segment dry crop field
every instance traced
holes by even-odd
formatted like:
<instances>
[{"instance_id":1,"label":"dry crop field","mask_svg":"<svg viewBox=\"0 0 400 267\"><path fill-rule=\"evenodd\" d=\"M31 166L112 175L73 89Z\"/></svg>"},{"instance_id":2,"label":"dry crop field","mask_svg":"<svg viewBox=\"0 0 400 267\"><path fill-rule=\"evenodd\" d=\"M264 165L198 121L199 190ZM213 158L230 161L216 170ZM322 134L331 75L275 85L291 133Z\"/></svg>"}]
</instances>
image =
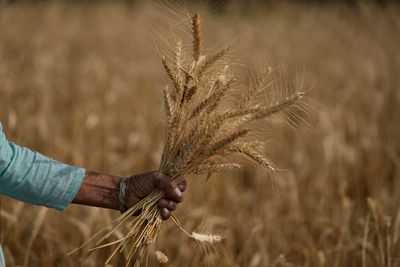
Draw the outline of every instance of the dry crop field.
<instances>
[{"instance_id":1,"label":"dry crop field","mask_svg":"<svg viewBox=\"0 0 400 267\"><path fill-rule=\"evenodd\" d=\"M202 9L203 29L208 49L219 48L227 42L233 43L232 59L243 82L255 70L284 64L287 69L287 80L309 92L313 107L295 129L276 123L261 124L265 132L260 138L270 143L266 152L282 170L276 172L272 179L268 173L249 164L243 169L215 175L205 184L204 177L189 177L189 187L185 201L175 213L186 229L222 234L222 244L204 250L178 230L171 221L164 224L156 247L169 255L169 266L400 266L400 49L400 5L392 3L381 5L362 3L351 7L339 4L283 4L249 5L230 4L223 11ZM161 65L161 55L176 37L176 29L185 28L185 23L170 25L176 21L172 12L147 2L127 5L118 2L84 3L43 2L38 4L20 3L0 6L0 120L10 140L62 161L111 174L128 175L157 168L161 157L165 129L163 112L162 87L168 82ZM8 266L101 266L112 250L108 248L95 253L84 264L78 261L79 255L65 256L119 214L102 209L71 206L63 213L25 204L1 197L1 240ZM119 255L109 266L121 266L124 260ZM151 258L150 266L161 265Z\"/></svg>"}]
</instances>

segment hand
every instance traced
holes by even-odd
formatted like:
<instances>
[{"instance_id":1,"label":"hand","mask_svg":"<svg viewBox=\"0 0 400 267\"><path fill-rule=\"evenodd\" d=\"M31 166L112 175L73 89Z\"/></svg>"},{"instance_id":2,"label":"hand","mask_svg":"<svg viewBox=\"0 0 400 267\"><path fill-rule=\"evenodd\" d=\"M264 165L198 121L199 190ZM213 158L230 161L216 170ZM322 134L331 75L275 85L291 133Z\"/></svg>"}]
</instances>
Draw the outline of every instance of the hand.
<instances>
[{"instance_id":1,"label":"hand","mask_svg":"<svg viewBox=\"0 0 400 267\"><path fill-rule=\"evenodd\" d=\"M170 213L176 209L178 203L183 201L183 193L186 189L186 180L183 181L178 184L167 176L158 171L153 171L151 172L145 173L132 176L128 179L126 193L126 208L128 209L133 206L141 200L151 193L157 188L162 190L165 192L165 196L158 202L158 205L161 209L161 214L164 221L170 217Z\"/></svg>"}]
</instances>

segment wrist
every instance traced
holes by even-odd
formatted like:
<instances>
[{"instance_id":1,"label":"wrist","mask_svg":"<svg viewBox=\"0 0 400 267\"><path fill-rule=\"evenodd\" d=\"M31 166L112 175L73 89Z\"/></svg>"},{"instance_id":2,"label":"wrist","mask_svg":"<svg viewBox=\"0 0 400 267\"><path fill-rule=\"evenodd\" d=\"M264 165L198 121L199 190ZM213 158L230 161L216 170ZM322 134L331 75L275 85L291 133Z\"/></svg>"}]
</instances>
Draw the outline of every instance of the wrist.
<instances>
[{"instance_id":1,"label":"wrist","mask_svg":"<svg viewBox=\"0 0 400 267\"><path fill-rule=\"evenodd\" d=\"M121 177L116 176L97 173L98 172L87 171L80 189L79 190L72 203L91 206L120 210L119 200L120 186Z\"/></svg>"}]
</instances>

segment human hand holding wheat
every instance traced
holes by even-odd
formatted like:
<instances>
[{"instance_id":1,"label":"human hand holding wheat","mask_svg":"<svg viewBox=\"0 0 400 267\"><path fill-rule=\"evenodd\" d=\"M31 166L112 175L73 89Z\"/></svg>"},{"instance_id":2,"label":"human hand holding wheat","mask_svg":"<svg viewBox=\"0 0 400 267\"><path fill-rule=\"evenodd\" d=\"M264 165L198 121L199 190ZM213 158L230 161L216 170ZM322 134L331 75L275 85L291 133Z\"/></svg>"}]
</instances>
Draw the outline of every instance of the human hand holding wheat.
<instances>
[{"instance_id":1,"label":"human hand holding wheat","mask_svg":"<svg viewBox=\"0 0 400 267\"><path fill-rule=\"evenodd\" d=\"M161 210L161 215L164 220L168 219L170 217L170 213L176 209L178 203L183 201L183 193L186 189L186 181L184 180L178 183L169 177L158 171L154 171L146 173L131 176L127 181L126 196L125 203L126 203L125 207L126 210L135 205L141 200L157 189L163 190L165 196L159 200L158 205Z\"/></svg>"},{"instance_id":2,"label":"human hand holding wheat","mask_svg":"<svg viewBox=\"0 0 400 267\"><path fill-rule=\"evenodd\" d=\"M166 72L172 83L171 87L167 87L163 90L164 106L167 128L159 171L172 178L175 185L182 183L186 175L206 175L208 179L214 173L240 168L241 164L236 155L247 159L272 172L276 170L272 163L261 151L264 145L257 133L255 121L266 119L278 114L283 116L289 123L298 116L293 107L301 108L300 101L304 97L304 92L291 87L285 79L283 91L274 91L278 82L273 70L269 68L259 76L253 84L245 85L240 91L242 95L239 99L234 93L233 88L237 86L236 79L231 67L231 63L225 58L231 49L226 47L211 55L204 55L202 47L201 24L199 15L195 14L191 21L193 40L191 57L185 54L182 43L179 39L175 45L175 50L172 63L164 56L161 60ZM149 246L155 242L160 231L164 215L159 207L161 203L167 205L164 201L166 193L158 186L153 192L139 201L105 228L74 251L83 249L83 259L92 252L101 248L116 245L114 251L106 261L107 264L117 252L124 253L127 267L133 259L135 266L143 266L148 256ZM198 242L212 244L221 241L221 237L217 235L206 235L193 232L191 234L184 229L175 216L171 220L188 236ZM107 243L107 239L125 225L127 229L126 237ZM131 217L139 212L139 216Z\"/></svg>"},{"instance_id":3,"label":"human hand holding wheat","mask_svg":"<svg viewBox=\"0 0 400 267\"><path fill-rule=\"evenodd\" d=\"M161 210L161 215L164 220L170 218L170 212L174 211L178 203L182 202L183 198L182 194L186 189L186 181L184 180L178 183L169 177L158 171L143 173L126 178L89 171L87 171L79 190L72 202L78 204L107 208L121 211L122 213L134 206L149 195L155 190L161 190L165 196L159 200L158 206ZM141 211L138 211L135 216L139 215ZM124 186L120 189L123 182ZM123 189L123 193L119 192Z\"/></svg>"}]
</instances>

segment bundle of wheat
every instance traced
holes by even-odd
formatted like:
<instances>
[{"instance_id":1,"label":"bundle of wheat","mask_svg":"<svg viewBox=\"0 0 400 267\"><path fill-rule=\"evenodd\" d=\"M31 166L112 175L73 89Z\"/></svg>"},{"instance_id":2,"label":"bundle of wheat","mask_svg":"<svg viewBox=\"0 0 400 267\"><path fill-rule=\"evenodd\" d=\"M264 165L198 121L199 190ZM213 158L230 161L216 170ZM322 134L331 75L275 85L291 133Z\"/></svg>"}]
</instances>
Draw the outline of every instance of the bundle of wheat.
<instances>
[{"instance_id":1,"label":"bundle of wheat","mask_svg":"<svg viewBox=\"0 0 400 267\"><path fill-rule=\"evenodd\" d=\"M273 71L269 69L262 74L253 85L249 87L234 109L228 104L235 82L234 76L230 68L230 61L223 60L230 51L230 47L226 47L211 56L202 55L201 23L199 15L195 14L192 18L193 50L193 55L191 59L184 54L181 41L177 41L173 63L169 63L165 57L161 59L168 77L172 80L173 87L166 87L163 91L167 129L162 157L159 170L179 182L188 174L203 174L209 176L213 173L239 168L241 163L226 160L235 155L243 156L271 171L275 170L271 162L259 150L261 143L256 136L250 134L255 130L253 122L273 115L296 105L303 96L305 92L297 91L286 92L285 97L268 99L258 99L260 93L274 85L266 82L271 79ZM163 194L161 190L156 190L127 211L76 250L83 249L85 258L94 250L113 245L117 246L108 259L107 264L118 251L125 251L127 266L134 258L135 266L142 266L147 258L149 244L154 243L161 229L162 221L160 210L157 204ZM220 241L221 237L217 235L205 235L194 232L190 234L184 230L177 218L172 215L172 219L181 230L196 241L212 244ZM104 243L116 230L125 226L129 229L124 238L108 243ZM140 211L140 216L132 216Z\"/></svg>"}]
</instances>

